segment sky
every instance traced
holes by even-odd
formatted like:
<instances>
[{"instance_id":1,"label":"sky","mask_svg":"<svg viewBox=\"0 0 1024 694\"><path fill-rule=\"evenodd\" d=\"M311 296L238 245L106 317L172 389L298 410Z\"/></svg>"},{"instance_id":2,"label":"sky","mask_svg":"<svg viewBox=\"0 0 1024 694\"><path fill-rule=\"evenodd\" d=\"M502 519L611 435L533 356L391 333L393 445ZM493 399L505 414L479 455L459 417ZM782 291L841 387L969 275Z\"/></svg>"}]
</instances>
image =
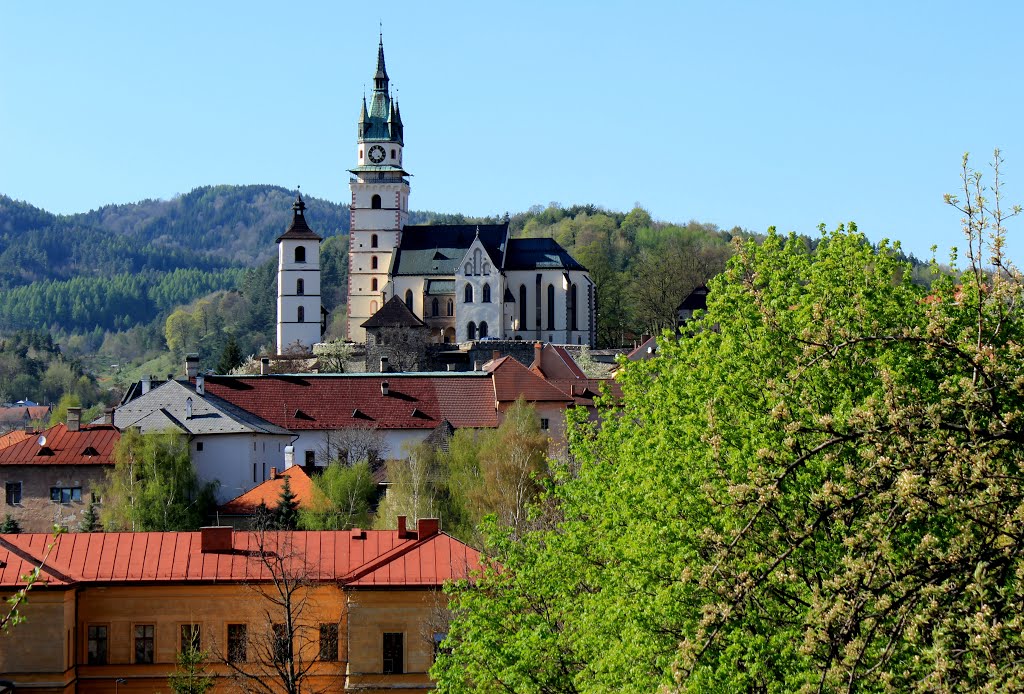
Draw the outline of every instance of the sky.
<instances>
[{"instance_id":1,"label":"sky","mask_svg":"<svg viewBox=\"0 0 1024 694\"><path fill-rule=\"evenodd\" d=\"M958 191L962 154L989 177L993 149L1003 150L1004 192L1010 202L1024 201L1024 138L1019 39L1024 3L963 2L508 2L176 2L0 2L0 192L56 213L84 212L106 204L171 197L208 184L274 183L340 203L350 200L347 169L356 164L356 125L362 93L372 84L379 30L383 33L388 72L405 121L405 168L412 173L411 208L478 215L523 211L534 205L590 203L623 212L640 203L662 222L699 221L763 232L770 226L814 235L818 226L854 221L871 240L900 239L905 249L925 259L934 243L944 261L951 246L964 246L958 213L943 203L943 193ZM1010 223L1010 255L1024 260L1024 242L1015 240L1022 222Z\"/></svg>"}]
</instances>

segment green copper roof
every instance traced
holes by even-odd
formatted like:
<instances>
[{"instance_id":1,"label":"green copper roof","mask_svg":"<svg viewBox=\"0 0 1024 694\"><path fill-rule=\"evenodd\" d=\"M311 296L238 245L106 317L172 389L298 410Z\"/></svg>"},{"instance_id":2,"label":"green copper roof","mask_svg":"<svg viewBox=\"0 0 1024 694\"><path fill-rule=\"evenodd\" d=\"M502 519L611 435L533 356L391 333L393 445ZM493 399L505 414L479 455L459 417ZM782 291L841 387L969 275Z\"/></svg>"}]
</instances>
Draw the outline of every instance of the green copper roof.
<instances>
[{"instance_id":1,"label":"green copper roof","mask_svg":"<svg viewBox=\"0 0 1024 694\"><path fill-rule=\"evenodd\" d=\"M404 132L399 111L389 92L389 78L387 74L381 37L378 50L377 68L374 77L374 85L368 109L364 100L358 123L359 141L376 140L390 141L403 144Z\"/></svg>"}]
</instances>

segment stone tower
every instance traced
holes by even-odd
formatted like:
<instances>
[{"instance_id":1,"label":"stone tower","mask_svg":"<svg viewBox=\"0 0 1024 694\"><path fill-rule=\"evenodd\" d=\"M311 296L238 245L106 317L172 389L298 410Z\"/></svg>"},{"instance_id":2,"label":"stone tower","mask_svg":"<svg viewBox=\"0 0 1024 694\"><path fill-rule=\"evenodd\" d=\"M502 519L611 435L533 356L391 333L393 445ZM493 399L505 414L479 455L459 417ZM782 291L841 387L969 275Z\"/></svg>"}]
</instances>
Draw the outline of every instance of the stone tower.
<instances>
[{"instance_id":1,"label":"stone tower","mask_svg":"<svg viewBox=\"0 0 1024 694\"><path fill-rule=\"evenodd\" d=\"M277 349L278 355L299 348L307 352L321 339L324 326L321 299L319 255L322 238L308 226L304 216L305 203L298 194L293 207L293 220L284 234L277 238L278 247Z\"/></svg>"},{"instance_id":2,"label":"stone tower","mask_svg":"<svg viewBox=\"0 0 1024 694\"><path fill-rule=\"evenodd\" d=\"M352 341L365 342L365 330L360 326L384 304L383 294L393 253L399 244L402 231L408 220L409 174L402 168L404 137L399 105L391 97L381 36L378 48L377 65L373 81L373 90L369 106L364 95L358 123L357 142L357 165L350 172L351 201L350 205L351 223L349 254L347 335Z\"/></svg>"}]
</instances>

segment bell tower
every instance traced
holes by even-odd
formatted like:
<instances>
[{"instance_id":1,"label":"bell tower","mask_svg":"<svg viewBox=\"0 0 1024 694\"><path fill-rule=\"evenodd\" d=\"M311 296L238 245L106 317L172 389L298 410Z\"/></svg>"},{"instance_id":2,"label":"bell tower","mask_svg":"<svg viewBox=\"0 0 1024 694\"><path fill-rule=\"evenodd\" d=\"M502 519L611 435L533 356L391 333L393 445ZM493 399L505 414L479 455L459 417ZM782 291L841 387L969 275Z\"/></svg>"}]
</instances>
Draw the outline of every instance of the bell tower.
<instances>
[{"instance_id":1,"label":"bell tower","mask_svg":"<svg viewBox=\"0 0 1024 694\"><path fill-rule=\"evenodd\" d=\"M379 42L376 71L374 75L372 95L368 106L364 93L358 124L357 137L357 166L349 170L351 187L348 292L347 337L356 342L365 342L365 331L359 326L383 306L386 299L384 292L392 257L399 244L402 231L408 220L409 174L402 167L404 139L403 126L399 106L390 93L381 35Z\"/></svg>"},{"instance_id":2,"label":"bell tower","mask_svg":"<svg viewBox=\"0 0 1024 694\"><path fill-rule=\"evenodd\" d=\"M293 205L293 220L284 234L277 238L278 250L277 342L276 346L278 355L295 349L310 352L315 343L320 342L325 325L322 316L319 255L322 238L307 225L304 215L306 206L299 193Z\"/></svg>"}]
</instances>

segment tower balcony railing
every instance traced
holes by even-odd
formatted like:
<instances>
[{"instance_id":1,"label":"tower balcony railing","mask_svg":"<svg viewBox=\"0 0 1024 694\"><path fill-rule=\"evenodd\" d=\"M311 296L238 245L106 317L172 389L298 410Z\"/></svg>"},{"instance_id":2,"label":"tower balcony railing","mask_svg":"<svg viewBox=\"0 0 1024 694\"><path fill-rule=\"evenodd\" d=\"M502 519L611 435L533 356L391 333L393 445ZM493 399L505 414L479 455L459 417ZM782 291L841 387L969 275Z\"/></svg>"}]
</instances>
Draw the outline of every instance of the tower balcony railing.
<instances>
[{"instance_id":1,"label":"tower balcony railing","mask_svg":"<svg viewBox=\"0 0 1024 694\"><path fill-rule=\"evenodd\" d=\"M369 184L380 183L409 183L404 177L390 174L385 175L379 178L380 174L369 173L363 180L357 177L350 177L350 183L365 183Z\"/></svg>"}]
</instances>

